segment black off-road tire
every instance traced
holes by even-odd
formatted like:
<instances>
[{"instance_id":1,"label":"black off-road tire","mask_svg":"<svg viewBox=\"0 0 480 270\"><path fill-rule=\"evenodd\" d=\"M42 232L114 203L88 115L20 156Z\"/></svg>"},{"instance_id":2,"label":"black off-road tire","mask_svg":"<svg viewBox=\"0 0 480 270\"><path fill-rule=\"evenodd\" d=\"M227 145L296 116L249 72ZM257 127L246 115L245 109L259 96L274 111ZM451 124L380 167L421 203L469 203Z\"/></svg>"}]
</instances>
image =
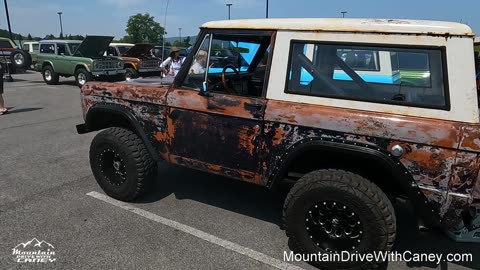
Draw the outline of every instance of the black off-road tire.
<instances>
[{"instance_id":1,"label":"black off-road tire","mask_svg":"<svg viewBox=\"0 0 480 270\"><path fill-rule=\"evenodd\" d=\"M93 140L90 149L90 163L95 178L97 182L106 194L116 199L128 202L136 199L143 195L145 191L157 173L156 164L140 138L133 132L127 129L115 127L105 130L97 134ZM125 173L123 178L115 174L112 178L112 173L107 173L115 170L113 165L109 169L108 158L113 155L118 156L118 161L122 161L119 167L123 169Z\"/></svg>"},{"instance_id":2,"label":"black off-road tire","mask_svg":"<svg viewBox=\"0 0 480 270\"><path fill-rule=\"evenodd\" d=\"M139 73L133 68L126 68L125 71L124 78L126 81L130 79L134 79L139 77Z\"/></svg>"},{"instance_id":3,"label":"black off-road tire","mask_svg":"<svg viewBox=\"0 0 480 270\"><path fill-rule=\"evenodd\" d=\"M54 85L58 84L59 80L59 76L58 73L55 72L52 66L48 65L42 68L42 75L44 80L46 84L50 85Z\"/></svg>"},{"instance_id":4,"label":"black off-road tire","mask_svg":"<svg viewBox=\"0 0 480 270\"><path fill-rule=\"evenodd\" d=\"M75 81L78 87L82 88L86 83L92 81L93 79L93 78L92 74L85 69L84 68L80 68L76 70L75 75ZM82 82L85 81L84 83Z\"/></svg>"},{"instance_id":5,"label":"black off-road tire","mask_svg":"<svg viewBox=\"0 0 480 270\"><path fill-rule=\"evenodd\" d=\"M381 251L390 251L394 243L396 234L396 219L393 206L383 191L373 183L362 177L353 173L339 170L318 170L305 175L296 183L287 196L284 206L283 217L291 249L296 253L303 254L315 254L328 252L318 247L311 238L311 231L307 233L307 212L318 204L328 201L346 206L354 212L362 224L362 239L355 251L351 250L347 252L370 253ZM353 262L309 262L312 264L323 269L375 269L385 262Z\"/></svg>"}]
</instances>

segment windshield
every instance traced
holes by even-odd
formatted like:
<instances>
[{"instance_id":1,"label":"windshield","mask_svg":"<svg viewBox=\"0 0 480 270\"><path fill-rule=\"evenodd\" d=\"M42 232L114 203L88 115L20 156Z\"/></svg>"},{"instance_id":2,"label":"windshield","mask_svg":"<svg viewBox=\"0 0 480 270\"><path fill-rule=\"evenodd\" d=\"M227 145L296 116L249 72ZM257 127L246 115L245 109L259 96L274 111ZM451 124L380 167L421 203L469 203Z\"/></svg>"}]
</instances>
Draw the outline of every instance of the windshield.
<instances>
[{"instance_id":1,"label":"windshield","mask_svg":"<svg viewBox=\"0 0 480 270\"><path fill-rule=\"evenodd\" d=\"M117 48L120 54L125 54L128 50L132 48L134 46L117 46Z\"/></svg>"},{"instance_id":2,"label":"windshield","mask_svg":"<svg viewBox=\"0 0 480 270\"><path fill-rule=\"evenodd\" d=\"M73 54L77 49L79 47L80 43L68 43L68 47L70 48L70 52Z\"/></svg>"}]
</instances>

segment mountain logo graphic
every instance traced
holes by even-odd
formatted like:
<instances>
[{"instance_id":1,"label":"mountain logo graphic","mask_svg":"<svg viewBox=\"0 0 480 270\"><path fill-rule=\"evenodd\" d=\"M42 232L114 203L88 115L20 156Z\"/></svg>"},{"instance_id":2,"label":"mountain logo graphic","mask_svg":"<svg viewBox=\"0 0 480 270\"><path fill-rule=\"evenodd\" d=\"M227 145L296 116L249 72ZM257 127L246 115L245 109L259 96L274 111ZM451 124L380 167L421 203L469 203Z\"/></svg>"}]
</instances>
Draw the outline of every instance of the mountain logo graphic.
<instances>
[{"instance_id":1,"label":"mountain logo graphic","mask_svg":"<svg viewBox=\"0 0 480 270\"><path fill-rule=\"evenodd\" d=\"M37 247L42 248L54 248L54 246L47 242L42 240L43 241L39 241L37 238L33 238L33 239L25 243L21 243L14 247L16 249L21 247L22 248L32 247L33 248Z\"/></svg>"},{"instance_id":2,"label":"mountain logo graphic","mask_svg":"<svg viewBox=\"0 0 480 270\"><path fill-rule=\"evenodd\" d=\"M45 241L40 241L36 238L33 239L24 243L21 243L15 246L12 250L12 254L14 257L16 262L21 263L51 263L56 261L56 254L55 247L51 244Z\"/></svg>"}]
</instances>

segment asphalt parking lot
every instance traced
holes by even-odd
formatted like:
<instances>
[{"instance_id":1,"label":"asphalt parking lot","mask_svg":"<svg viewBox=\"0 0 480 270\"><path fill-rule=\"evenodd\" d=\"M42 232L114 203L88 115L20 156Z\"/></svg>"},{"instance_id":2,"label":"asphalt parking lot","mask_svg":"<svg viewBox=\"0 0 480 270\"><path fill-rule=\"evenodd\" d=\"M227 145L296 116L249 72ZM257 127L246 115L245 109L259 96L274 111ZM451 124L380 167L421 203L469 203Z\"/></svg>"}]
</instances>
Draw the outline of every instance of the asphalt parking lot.
<instances>
[{"instance_id":1,"label":"asphalt parking lot","mask_svg":"<svg viewBox=\"0 0 480 270\"><path fill-rule=\"evenodd\" d=\"M82 122L78 89L72 80L62 80L59 86L47 86L39 73L14 74L15 82L5 84L5 98L11 113L0 117L0 269L316 269L306 263L283 261L284 251L289 251L285 234L281 227L281 212L286 190L271 192L259 187L179 167L161 164L158 173L158 180L144 199L127 205L107 198L97 185L90 170L88 155L89 146L94 134L76 135L75 125ZM412 213L398 204L397 215L399 222L398 243L394 250L401 252L446 254L451 253L473 253L473 262L443 262L439 265L426 262L389 262L387 269L480 269L480 245L455 243L438 232L418 233ZM45 263L16 263L11 249L34 238L50 243L54 248L56 261Z\"/></svg>"}]
</instances>

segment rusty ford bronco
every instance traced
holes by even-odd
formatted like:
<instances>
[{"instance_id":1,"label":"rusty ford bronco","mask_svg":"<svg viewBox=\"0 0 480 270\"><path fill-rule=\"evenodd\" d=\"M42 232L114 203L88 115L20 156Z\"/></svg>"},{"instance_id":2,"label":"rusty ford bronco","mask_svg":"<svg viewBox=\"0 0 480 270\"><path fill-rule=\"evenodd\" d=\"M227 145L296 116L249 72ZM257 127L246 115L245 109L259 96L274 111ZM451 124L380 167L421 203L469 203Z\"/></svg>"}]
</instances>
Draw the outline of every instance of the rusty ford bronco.
<instances>
[{"instance_id":1,"label":"rusty ford bronco","mask_svg":"<svg viewBox=\"0 0 480 270\"><path fill-rule=\"evenodd\" d=\"M93 140L90 150L91 168L98 183L107 194L119 200L130 201L140 197L155 177L157 161L164 161L272 188L286 181L294 183L285 200L283 215L286 231L295 252L306 254L341 252L371 253L375 251L390 251L395 241L397 226L392 200L399 198L410 201L424 225L445 230L455 241L480 242L480 125L475 76L474 34L468 26L457 23L429 21L366 19L270 19L208 22L202 26L197 41L182 68L171 84L161 81L156 84L141 80L119 83L88 82L82 89L81 99L85 123L77 126L78 133L102 130ZM371 269L381 262L324 262L317 265L330 269ZM219 67L214 52L220 49L230 50L235 60Z\"/></svg>"}]
</instances>

